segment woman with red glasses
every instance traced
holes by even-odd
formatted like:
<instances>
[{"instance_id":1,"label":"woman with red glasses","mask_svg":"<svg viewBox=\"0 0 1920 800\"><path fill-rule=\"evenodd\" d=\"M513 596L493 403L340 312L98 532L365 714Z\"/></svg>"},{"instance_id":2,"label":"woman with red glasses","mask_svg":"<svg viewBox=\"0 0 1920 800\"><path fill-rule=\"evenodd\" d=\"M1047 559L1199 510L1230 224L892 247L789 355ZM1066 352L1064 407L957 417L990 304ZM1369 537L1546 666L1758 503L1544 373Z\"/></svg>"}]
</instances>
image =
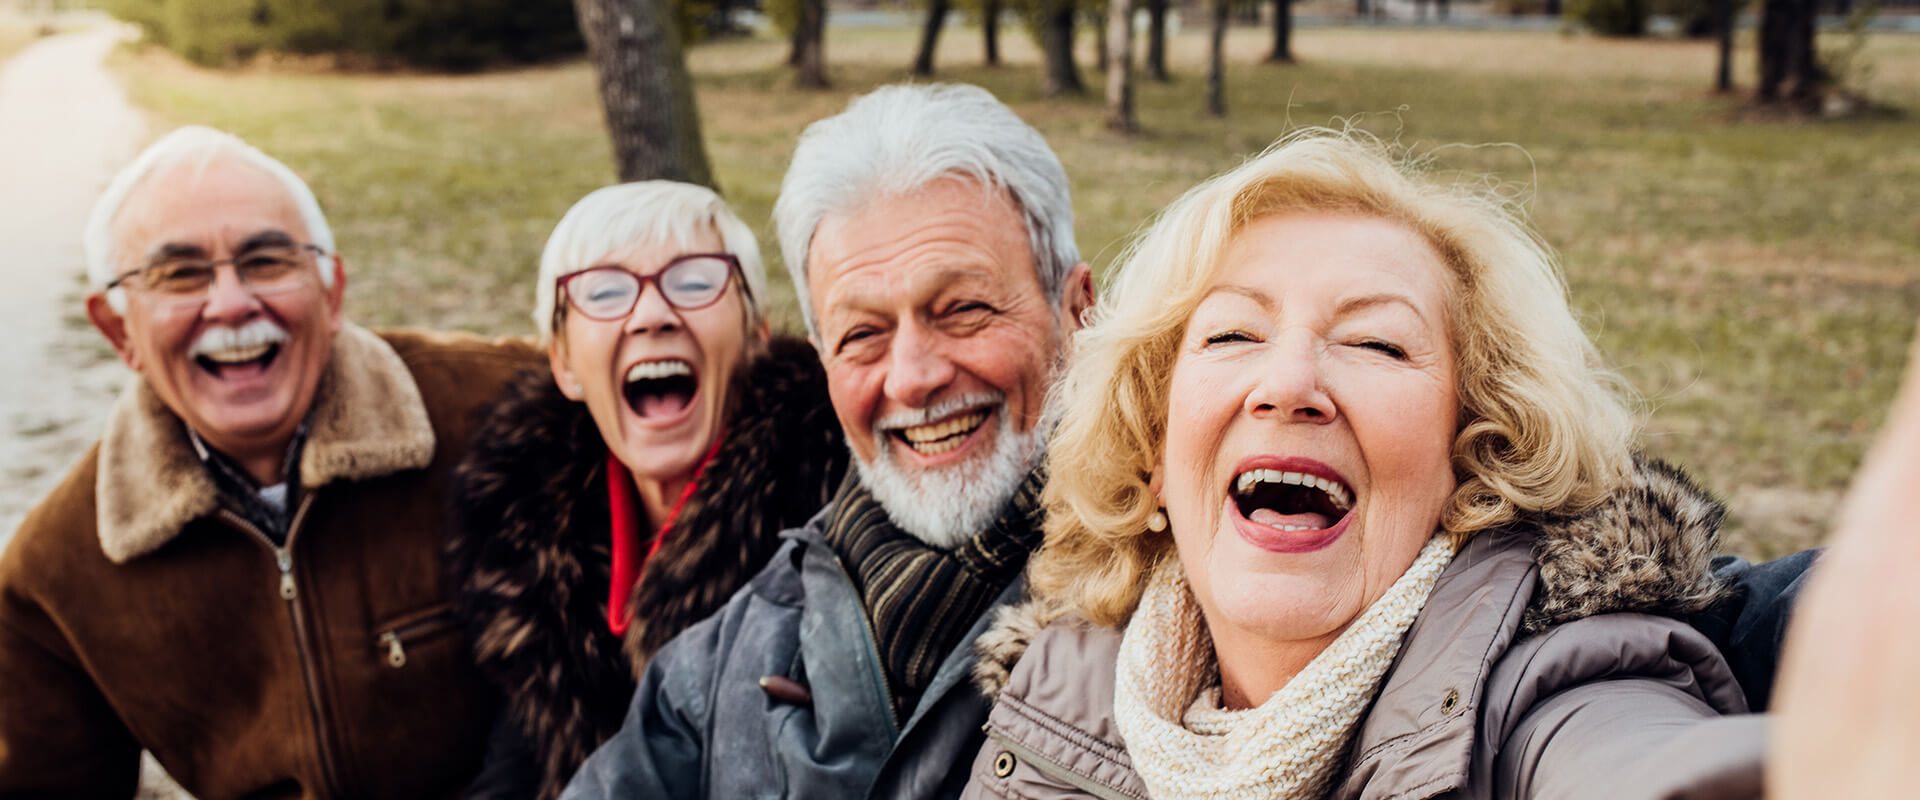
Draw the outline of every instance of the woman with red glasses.
<instances>
[{"instance_id":1,"label":"woman with red glasses","mask_svg":"<svg viewBox=\"0 0 1920 800\"><path fill-rule=\"evenodd\" d=\"M478 660L509 696L485 766L467 797L554 798L591 751L617 730L646 659L673 636L718 609L775 552L779 530L799 524L825 504L847 458L816 353L803 339L772 336L764 314L765 273L754 235L714 192L665 180L605 187L581 199L554 229L541 259L533 318L550 355L551 370L523 376L481 428L454 492L457 524L449 545L450 570Z\"/></svg>"}]
</instances>

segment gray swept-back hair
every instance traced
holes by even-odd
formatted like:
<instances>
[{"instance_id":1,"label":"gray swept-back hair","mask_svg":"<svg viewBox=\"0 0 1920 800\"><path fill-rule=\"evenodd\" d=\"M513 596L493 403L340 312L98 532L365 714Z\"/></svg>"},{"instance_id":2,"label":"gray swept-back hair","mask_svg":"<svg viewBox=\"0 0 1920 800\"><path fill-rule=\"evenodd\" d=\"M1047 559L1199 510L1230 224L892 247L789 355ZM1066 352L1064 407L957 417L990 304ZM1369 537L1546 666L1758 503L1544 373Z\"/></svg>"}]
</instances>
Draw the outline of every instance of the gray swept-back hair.
<instances>
[{"instance_id":1,"label":"gray swept-back hair","mask_svg":"<svg viewBox=\"0 0 1920 800\"><path fill-rule=\"evenodd\" d=\"M593 266L613 253L639 242L656 242L683 248L709 228L719 236L723 249L739 261L751 302L747 303L749 326L763 318L766 293L764 263L755 235L718 194L704 186L668 180L652 180L613 185L593 191L574 204L552 231L541 256L532 318L543 343L555 334L556 282L564 276Z\"/></svg>"},{"instance_id":2,"label":"gray swept-back hair","mask_svg":"<svg viewBox=\"0 0 1920 800\"><path fill-rule=\"evenodd\" d=\"M773 211L780 245L810 334L819 335L806 279L810 243L821 222L831 215L853 213L877 198L905 195L944 177L963 176L1006 192L1022 214L1040 284L1050 301L1059 301L1066 276L1080 260L1075 242L1070 194L1064 169L1041 135L981 87L953 84L887 86L855 99L843 113L813 123L802 133Z\"/></svg>"},{"instance_id":3,"label":"gray swept-back hair","mask_svg":"<svg viewBox=\"0 0 1920 800\"><path fill-rule=\"evenodd\" d=\"M126 200L152 173L184 163L194 163L202 170L217 160L228 156L261 170L281 183L291 196L306 228L311 243L330 253L334 252L334 236L310 187L287 166L230 133L198 125L178 128L148 146L114 177L91 210L83 233L89 283L98 290L117 277L116 262L121 254L114 252L112 226ZM117 288L107 294L109 302L116 311L125 312L125 294ZM322 268L319 275L324 286L331 287L335 279L334 270Z\"/></svg>"}]
</instances>

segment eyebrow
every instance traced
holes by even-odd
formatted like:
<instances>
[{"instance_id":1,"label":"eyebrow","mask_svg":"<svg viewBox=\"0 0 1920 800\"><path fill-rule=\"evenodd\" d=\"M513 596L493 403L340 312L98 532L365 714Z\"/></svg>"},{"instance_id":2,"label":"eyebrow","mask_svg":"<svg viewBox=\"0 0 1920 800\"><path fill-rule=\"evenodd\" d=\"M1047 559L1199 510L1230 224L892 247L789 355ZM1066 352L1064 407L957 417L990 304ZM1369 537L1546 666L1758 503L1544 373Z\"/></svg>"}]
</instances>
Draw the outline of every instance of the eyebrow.
<instances>
[{"instance_id":1,"label":"eyebrow","mask_svg":"<svg viewBox=\"0 0 1920 800\"><path fill-rule=\"evenodd\" d=\"M1396 292L1378 292L1343 299L1335 310L1335 316L1344 316L1358 311L1385 305L1400 305L1406 307L1424 322L1428 321L1426 315L1410 297Z\"/></svg>"},{"instance_id":2,"label":"eyebrow","mask_svg":"<svg viewBox=\"0 0 1920 800\"><path fill-rule=\"evenodd\" d=\"M148 264L156 264L169 261L187 259L205 259L209 257L208 251L198 244L179 242L167 242L153 249L148 260ZM262 248L291 246L295 243L290 235L281 230L265 230L251 235L242 240L234 247L233 252L239 254Z\"/></svg>"}]
</instances>

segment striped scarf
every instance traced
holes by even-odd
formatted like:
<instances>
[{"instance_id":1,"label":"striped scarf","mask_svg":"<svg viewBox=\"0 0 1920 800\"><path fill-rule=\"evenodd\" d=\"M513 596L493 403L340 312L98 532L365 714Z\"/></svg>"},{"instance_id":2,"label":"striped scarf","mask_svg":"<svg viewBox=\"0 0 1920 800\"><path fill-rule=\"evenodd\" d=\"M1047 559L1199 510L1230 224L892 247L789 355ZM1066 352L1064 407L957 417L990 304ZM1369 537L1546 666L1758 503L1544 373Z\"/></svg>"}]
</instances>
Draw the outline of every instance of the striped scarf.
<instances>
[{"instance_id":1,"label":"striped scarf","mask_svg":"<svg viewBox=\"0 0 1920 800\"><path fill-rule=\"evenodd\" d=\"M896 722L904 722L944 660L1024 566L1030 553L1042 540L1040 493L1045 481L1044 469L1037 469L1026 478L990 526L951 551L938 550L899 530L853 471L849 473L833 503L834 509L824 533L829 546L842 558L866 610L888 684Z\"/></svg>"}]
</instances>

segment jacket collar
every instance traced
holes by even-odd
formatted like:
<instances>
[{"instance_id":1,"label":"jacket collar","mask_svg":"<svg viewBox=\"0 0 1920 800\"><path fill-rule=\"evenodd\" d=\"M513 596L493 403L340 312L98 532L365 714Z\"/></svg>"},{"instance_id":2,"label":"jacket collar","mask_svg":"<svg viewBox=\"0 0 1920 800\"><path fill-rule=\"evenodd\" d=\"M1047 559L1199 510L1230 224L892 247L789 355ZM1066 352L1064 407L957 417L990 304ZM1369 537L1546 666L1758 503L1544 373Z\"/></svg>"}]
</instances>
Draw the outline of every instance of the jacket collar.
<instances>
[{"instance_id":1,"label":"jacket collar","mask_svg":"<svg viewBox=\"0 0 1920 800\"><path fill-rule=\"evenodd\" d=\"M1642 458L1629 482L1601 506L1579 516L1544 519L1483 533L1470 540L1438 581L1355 738L1337 797L1355 797L1365 786L1421 787L1396 796L1425 798L1478 779L1470 773L1485 688L1495 666L1517 640L1559 624L1604 613L1639 612L1679 617L1702 610L1718 599L1723 589L1709 568L1725 508L1674 466Z\"/></svg>"},{"instance_id":2,"label":"jacket collar","mask_svg":"<svg viewBox=\"0 0 1920 800\"><path fill-rule=\"evenodd\" d=\"M317 389L298 474L307 491L337 480L360 480L428 466L434 456L435 438L424 402L408 368L389 344L370 332L348 322L333 340L331 357ZM96 489L98 533L104 555L121 565L160 548L173 539L188 522L216 511L220 492L196 455L184 424L158 397L144 379L136 376L114 405L101 441Z\"/></svg>"}]
</instances>

